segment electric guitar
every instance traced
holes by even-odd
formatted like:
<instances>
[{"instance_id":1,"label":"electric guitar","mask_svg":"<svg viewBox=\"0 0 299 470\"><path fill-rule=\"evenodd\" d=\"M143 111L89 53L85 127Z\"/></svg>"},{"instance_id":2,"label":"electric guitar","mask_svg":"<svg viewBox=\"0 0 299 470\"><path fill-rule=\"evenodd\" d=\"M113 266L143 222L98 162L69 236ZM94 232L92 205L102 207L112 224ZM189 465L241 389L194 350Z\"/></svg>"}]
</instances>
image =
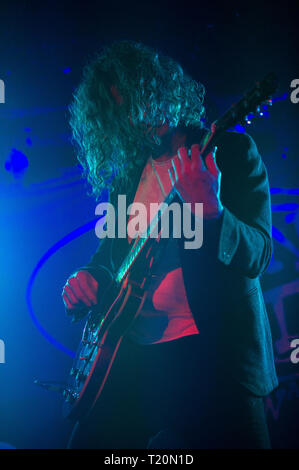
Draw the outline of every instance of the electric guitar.
<instances>
[{"instance_id":1,"label":"electric guitar","mask_svg":"<svg viewBox=\"0 0 299 470\"><path fill-rule=\"evenodd\" d=\"M144 237L137 238L101 299L100 303L88 313L81 340L73 366L70 372L69 383L62 389L65 400L65 415L71 419L80 420L90 413L99 399L122 341L133 322L141 311L147 295L147 289L151 279L153 268L158 260L161 253L163 244L161 235L157 238L150 237L151 232L159 223L163 214L163 210L158 213L149 226ZM204 157L215 144L222 133L238 124L249 123L253 114L263 115L264 106L272 104L271 97L276 89L276 77L270 73L262 82L257 82L253 88L246 92L240 101L235 104L220 118L213 123L210 130L206 132L200 144L201 151ZM169 205L177 193L173 189L164 201Z\"/></svg>"}]
</instances>

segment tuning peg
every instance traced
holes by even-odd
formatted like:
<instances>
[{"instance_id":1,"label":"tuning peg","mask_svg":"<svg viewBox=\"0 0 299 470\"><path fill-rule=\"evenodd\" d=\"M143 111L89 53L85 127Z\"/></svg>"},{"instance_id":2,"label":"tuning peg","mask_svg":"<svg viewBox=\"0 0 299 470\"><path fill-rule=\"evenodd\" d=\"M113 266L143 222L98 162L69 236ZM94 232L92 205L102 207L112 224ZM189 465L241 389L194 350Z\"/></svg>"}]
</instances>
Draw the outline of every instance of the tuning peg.
<instances>
[{"instance_id":1,"label":"tuning peg","mask_svg":"<svg viewBox=\"0 0 299 470\"><path fill-rule=\"evenodd\" d=\"M264 114L263 111L262 111L260 106L258 105L256 108L256 112L261 118Z\"/></svg>"}]
</instances>

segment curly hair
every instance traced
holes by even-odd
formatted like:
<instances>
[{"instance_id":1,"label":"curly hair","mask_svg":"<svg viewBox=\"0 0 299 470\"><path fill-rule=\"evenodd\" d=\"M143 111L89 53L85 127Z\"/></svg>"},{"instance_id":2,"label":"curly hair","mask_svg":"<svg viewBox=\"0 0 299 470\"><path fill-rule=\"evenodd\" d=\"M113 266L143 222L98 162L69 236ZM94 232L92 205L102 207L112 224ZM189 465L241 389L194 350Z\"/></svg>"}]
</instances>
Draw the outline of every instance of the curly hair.
<instances>
[{"instance_id":1,"label":"curly hair","mask_svg":"<svg viewBox=\"0 0 299 470\"><path fill-rule=\"evenodd\" d=\"M69 107L73 142L77 150L77 157L91 186L93 195L100 196L103 190L109 190L110 194L116 190L125 189L135 169L143 167L149 155L156 155L162 140L156 133L156 128L166 121L170 128L180 125L202 128L201 119L204 113L203 101L205 92L204 86L190 77L175 60L140 43L128 40L114 41L87 64L83 72L83 80L73 94L73 99Z\"/></svg>"}]
</instances>

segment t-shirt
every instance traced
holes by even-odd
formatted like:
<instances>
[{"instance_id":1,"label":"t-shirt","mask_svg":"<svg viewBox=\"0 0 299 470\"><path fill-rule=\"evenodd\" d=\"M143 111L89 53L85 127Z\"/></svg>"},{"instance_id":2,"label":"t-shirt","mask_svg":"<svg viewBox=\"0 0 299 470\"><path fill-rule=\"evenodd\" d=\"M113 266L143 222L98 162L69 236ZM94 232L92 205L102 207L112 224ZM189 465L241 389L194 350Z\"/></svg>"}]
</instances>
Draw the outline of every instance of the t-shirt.
<instances>
[{"instance_id":1,"label":"t-shirt","mask_svg":"<svg viewBox=\"0 0 299 470\"><path fill-rule=\"evenodd\" d=\"M131 326L130 337L140 344L152 344L175 340L182 337L199 333L189 306L186 294L180 262L177 239L169 238L155 274L154 279L149 287L149 294L139 315ZM155 214L150 211L150 202L160 203L164 201L166 196L171 191L171 181L167 170L172 166L171 159L161 158L154 160L150 157L141 176L140 182L133 202L142 202L147 208L147 225Z\"/></svg>"}]
</instances>

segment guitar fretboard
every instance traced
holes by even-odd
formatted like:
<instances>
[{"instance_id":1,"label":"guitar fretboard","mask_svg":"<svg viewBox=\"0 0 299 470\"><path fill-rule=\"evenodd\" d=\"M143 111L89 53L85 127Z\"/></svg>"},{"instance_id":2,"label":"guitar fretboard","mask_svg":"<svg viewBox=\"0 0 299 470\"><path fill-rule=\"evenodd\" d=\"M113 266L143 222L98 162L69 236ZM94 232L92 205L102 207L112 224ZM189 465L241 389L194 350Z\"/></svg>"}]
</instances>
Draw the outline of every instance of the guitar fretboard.
<instances>
[{"instance_id":1,"label":"guitar fretboard","mask_svg":"<svg viewBox=\"0 0 299 470\"><path fill-rule=\"evenodd\" d=\"M142 249L148 240L161 219L168 209L169 205L174 198L176 194L175 189L172 189L168 196L165 199L163 203L161 203L160 207L155 216L149 225L145 233L139 235L139 239L127 256L121 265L116 275L115 279L117 283L120 283L128 272Z\"/></svg>"}]
</instances>

